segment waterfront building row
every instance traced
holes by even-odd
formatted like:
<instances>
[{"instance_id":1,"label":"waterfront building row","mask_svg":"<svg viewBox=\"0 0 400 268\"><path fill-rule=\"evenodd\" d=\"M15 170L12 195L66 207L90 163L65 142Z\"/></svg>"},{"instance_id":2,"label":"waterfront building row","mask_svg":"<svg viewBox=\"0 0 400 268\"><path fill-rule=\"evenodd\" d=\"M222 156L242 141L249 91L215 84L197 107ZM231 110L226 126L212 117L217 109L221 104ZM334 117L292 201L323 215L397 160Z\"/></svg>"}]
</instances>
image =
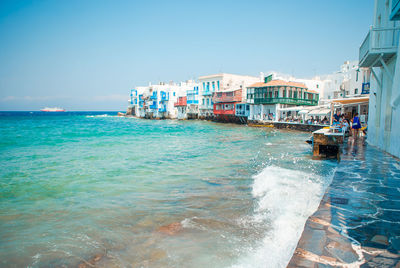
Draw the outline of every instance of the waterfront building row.
<instances>
[{"instance_id":1,"label":"waterfront building row","mask_svg":"<svg viewBox=\"0 0 400 268\"><path fill-rule=\"evenodd\" d=\"M280 113L280 109L296 106L317 106L319 99L319 93L308 89L306 85L302 83L272 79L272 76L262 77L244 76L225 73L199 77L198 83L192 81L188 81L177 84L168 84L150 85L146 87L138 87L131 90L130 106L127 114L145 118L160 118L192 119L196 118L205 119L214 119L222 121L243 122L250 120L264 121L269 120L280 121L286 112Z\"/></svg>"}]
</instances>

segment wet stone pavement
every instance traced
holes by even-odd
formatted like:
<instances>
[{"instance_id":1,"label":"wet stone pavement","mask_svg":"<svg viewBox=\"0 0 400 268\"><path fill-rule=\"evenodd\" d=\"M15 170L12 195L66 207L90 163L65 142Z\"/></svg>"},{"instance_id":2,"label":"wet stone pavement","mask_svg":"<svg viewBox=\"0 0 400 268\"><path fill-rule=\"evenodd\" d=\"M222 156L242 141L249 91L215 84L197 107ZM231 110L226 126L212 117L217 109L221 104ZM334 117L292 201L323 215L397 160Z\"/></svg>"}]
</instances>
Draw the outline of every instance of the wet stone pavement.
<instances>
[{"instance_id":1,"label":"wet stone pavement","mask_svg":"<svg viewBox=\"0 0 400 268\"><path fill-rule=\"evenodd\" d=\"M361 138L355 141L350 137L344 144L341 159L330 186L327 190L318 209L307 221L303 233L288 267L400 267L400 160L369 145Z\"/></svg>"}]
</instances>

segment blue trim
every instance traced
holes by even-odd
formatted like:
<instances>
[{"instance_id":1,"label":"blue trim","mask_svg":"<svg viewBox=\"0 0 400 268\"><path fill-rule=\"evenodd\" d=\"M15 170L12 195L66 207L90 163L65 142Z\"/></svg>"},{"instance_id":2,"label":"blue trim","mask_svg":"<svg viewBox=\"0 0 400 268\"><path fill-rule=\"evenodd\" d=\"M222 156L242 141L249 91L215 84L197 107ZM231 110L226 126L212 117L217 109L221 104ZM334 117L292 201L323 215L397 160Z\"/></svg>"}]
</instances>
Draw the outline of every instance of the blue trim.
<instances>
[{"instance_id":1,"label":"blue trim","mask_svg":"<svg viewBox=\"0 0 400 268\"><path fill-rule=\"evenodd\" d=\"M157 99L157 91L154 91L152 95L151 94L150 99Z\"/></svg>"},{"instance_id":2,"label":"blue trim","mask_svg":"<svg viewBox=\"0 0 400 268\"><path fill-rule=\"evenodd\" d=\"M390 16L390 20L400 20L400 0L397 0L397 2L396 4L396 0L393 0L392 3L392 10Z\"/></svg>"}]
</instances>

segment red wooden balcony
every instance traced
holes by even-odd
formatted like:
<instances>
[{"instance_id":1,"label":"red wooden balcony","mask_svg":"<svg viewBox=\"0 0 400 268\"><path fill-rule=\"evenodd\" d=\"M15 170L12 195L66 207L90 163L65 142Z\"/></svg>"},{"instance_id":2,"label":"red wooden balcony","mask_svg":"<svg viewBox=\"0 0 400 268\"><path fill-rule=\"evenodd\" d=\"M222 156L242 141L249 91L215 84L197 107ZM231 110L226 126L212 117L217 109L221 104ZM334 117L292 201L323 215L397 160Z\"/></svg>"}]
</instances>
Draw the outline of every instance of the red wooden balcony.
<instances>
[{"instance_id":1,"label":"red wooden balcony","mask_svg":"<svg viewBox=\"0 0 400 268\"><path fill-rule=\"evenodd\" d=\"M214 92L213 95L213 101L214 103L233 102L241 102L242 100L242 89L240 89L238 90L226 92Z\"/></svg>"},{"instance_id":2,"label":"red wooden balcony","mask_svg":"<svg viewBox=\"0 0 400 268\"><path fill-rule=\"evenodd\" d=\"M213 113L216 115L235 115L235 103L228 102L226 103L214 103L213 109Z\"/></svg>"},{"instance_id":3,"label":"red wooden balcony","mask_svg":"<svg viewBox=\"0 0 400 268\"><path fill-rule=\"evenodd\" d=\"M187 106L187 97L185 96L183 97L179 97L177 101L177 102L174 103L174 105L175 107L180 106Z\"/></svg>"}]
</instances>

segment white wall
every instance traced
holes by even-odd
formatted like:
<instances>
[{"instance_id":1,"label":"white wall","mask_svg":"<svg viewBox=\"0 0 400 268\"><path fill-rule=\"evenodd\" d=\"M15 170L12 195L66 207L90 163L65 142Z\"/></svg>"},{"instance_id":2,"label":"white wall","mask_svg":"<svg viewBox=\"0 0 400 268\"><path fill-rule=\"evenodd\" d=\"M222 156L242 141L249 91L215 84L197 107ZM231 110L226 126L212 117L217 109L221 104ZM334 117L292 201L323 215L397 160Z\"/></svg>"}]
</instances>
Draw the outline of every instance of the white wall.
<instances>
[{"instance_id":1,"label":"white wall","mask_svg":"<svg viewBox=\"0 0 400 268\"><path fill-rule=\"evenodd\" d=\"M369 110L368 127L367 142L384 150L395 156L400 157L400 106L392 107L394 98L400 94L399 78L400 70L400 62L399 57L394 56L387 63L390 75L385 71L383 67L374 67L374 70L378 78L382 83L381 88L374 76L371 76L371 88ZM386 1L380 0L375 0L375 6L374 23L373 27L391 27L396 26L396 22L389 21L390 3L386 6ZM397 51L397 55L400 55L400 50L398 47ZM390 78L394 76L394 81Z\"/></svg>"}]
</instances>

